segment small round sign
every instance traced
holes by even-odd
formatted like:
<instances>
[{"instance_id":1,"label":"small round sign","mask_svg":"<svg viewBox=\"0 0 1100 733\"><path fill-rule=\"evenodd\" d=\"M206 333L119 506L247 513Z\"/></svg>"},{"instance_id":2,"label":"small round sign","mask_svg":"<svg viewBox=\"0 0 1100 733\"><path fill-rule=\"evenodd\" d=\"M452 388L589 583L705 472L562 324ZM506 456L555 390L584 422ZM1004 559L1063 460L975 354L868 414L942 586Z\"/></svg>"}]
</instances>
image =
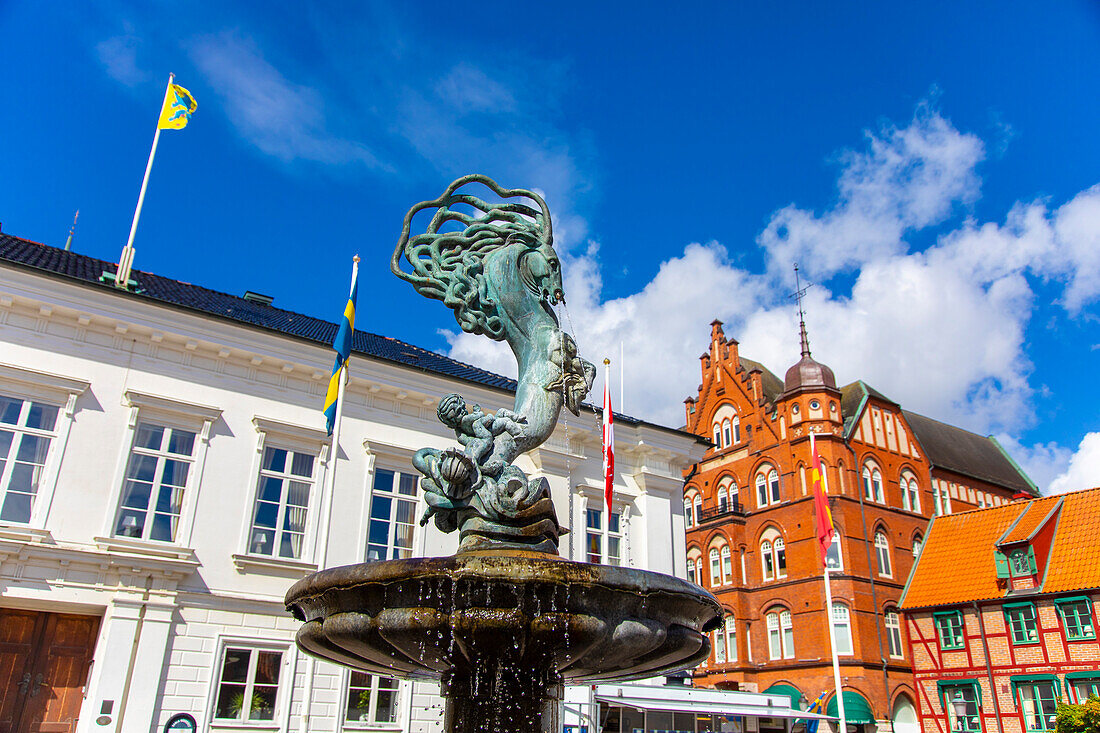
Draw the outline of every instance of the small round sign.
<instances>
[{"instance_id":1,"label":"small round sign","mask_svg":"<svg viewBox=\"0 0 1100 733\"><path fill-rule=\"evenodd\" d=\"M198 727L195 719L191 714L185 713L179 713L172 716L167 722L164 727L164 733L194 733Z\"/></svg>"}]
</instances>

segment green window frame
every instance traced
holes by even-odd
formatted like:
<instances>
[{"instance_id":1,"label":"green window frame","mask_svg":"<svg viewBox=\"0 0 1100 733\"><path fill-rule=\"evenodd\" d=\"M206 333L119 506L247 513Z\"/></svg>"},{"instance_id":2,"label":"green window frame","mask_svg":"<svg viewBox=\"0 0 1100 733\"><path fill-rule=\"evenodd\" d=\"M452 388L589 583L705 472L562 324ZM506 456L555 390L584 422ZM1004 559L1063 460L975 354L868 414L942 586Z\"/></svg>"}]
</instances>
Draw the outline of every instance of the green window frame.
<instances>
[{"instance_id":1,"label":"green window frame","mask_svg":"<svg viewBox=\"0 0 1100 733\"><path fill-rule=\"evenodd\" d=\"M1027 645L1040 643L1035 605L1030 603L1004 604L1003 609L1013 645Z\"/></svg>"},{"instance_id":2,"label":"green window frame","mask_svg":"<svg viewBox=\"0 0 1100 733\"><path fill-rule=\"evenodd\" d=\"M948 728L954 733L960 731L967 733L978 733L982 730L981 723L981 692L980 683L976 680L959 680L950 682L938 682L937 685L945 715L948 721ZM963 699L967 704L966 713L959 721L955 717L952 701L957 695L961 695Z\"/></svg>"},{"instance_id":3,"label":"green window frame","mask_svg":"<svg viewBox=\"0 0 1100 733\"><path fill-rule=\"evenodd\" d=\"M936 612L934 616L938 639L941 650L948 650L963 649L965 645L965 639L963 629L962 611Z\"/></svg>"},{"instance_id":4,"label":"green window frame","mask_svg":"<svg viewBox=\"0 0 1100 733\"><path fill-rule=\"evenodd\" d=\"M1055 675L1026 676L1028 675L1010 677L1018 710L1024 725L1024 730L1030 733L1043 733L1055 730L1055 715L1061 692L1060 683Z\"/></svg>"},{"instance_id":5,"label":"green window frame","mask_svg":"<svg viewBox=\"0 0 1100 733\"><path fill-rule=\"evenodd\" d=\"M1080 596L1071 598L1059 599L1055 602L1068 641L1092 640L1096 638L1091 599L1085 596Z\"/></svg>"},{"instance_id":6,"label":"green window frame","mask_svg":"<svg viewBox=\"0 0 1100 733\"><path fill-rule=\"evenodd\" d=\"M1072 693L1072 702L1079 704L1084 703L1091 696L1100 696L1100 671L1081 672L1067 673L1065 676L1067 691Z\"/></svg>"}]
</instances>

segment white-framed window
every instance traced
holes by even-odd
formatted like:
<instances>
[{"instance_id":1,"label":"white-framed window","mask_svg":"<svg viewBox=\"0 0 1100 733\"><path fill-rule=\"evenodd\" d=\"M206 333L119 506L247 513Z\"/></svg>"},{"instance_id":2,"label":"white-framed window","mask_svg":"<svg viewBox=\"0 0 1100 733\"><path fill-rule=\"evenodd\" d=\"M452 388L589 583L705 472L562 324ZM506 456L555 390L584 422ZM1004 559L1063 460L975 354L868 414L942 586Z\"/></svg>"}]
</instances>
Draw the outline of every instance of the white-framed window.
<instances>
[{"instance_id":1,"label":"white-framed window","mask_svg":"<svg viewBox=\"0 0 1100 733\"><path fill-rule=\"evenodd\" d=\"M723 447L729 447L733 442L732 438L731 421L727 419L722 422L722 431Z\"/></svg>"},{"instance_id":2,"label":"white-framed window","mask_svg":"<svg viewBox=\"0 0 1100 733\"><path fill-rule=\"evenodd\" d=\"M721 558L723 583L728 584L732 583L732 561L730 549L728 545L722 547L720 554Z\"/></svg>"},{"instance_id":3,"label":"white-framed window","mask_svg":"<svg viewBox=\"0 0 1100 733\"><path fill-rule=\"evenodd\" d=\"M0 394L0 521L29 525L34 514L35 504L44 476L50 448L55 439L60 407L43 402Z\"/></svg>"},{"instance_id":4,"label":"white-framed window","mask_svg":"<svg viewBox=\"0 0 1100 733\"><path fill-rule=\"evenodd\" d=\"M921 512L919 487L915 477L908 473L901 475L900 484L902 490L903 508L910 511Z\"/></svg>"},{"instance_id":5,"label":"white-framed window","mask_svg":"<svg viewBox=\"0 0 1100 733\"><path fill-rule=\"evenodd\" d=\"M249 553L290 559L302 559L308 526L310 501L315 483L317 457L311 453L266 445L263 451L259 474L258 485L249 538Z\"/></svg>"},{"instance_id":6,"label":"white-framed window","mask_svg":"<svg viewBox=\"0 0 1100 733\"><path fill-rule=\"evenodd\" d=\"M586 513L587 535L587 555L589 563L603 564L603 517L604 513L602 508L587 508ZM622 565L622 539L621 514L617 512L611 512L607 536L609 553L608 564L613 565Z\"/></svg>"},{"instance_id":7,"label":"white-framed window","mask_svg":"<svg viewBox=\"0 0 1100 733\"><path fill-rule=\"evenodd\" d=\"M722 448L722 438L721 423L715 423L713 427L714 428L713 435L713 441L715 450Z\"/></svg>"},{"instance_id":8,"label":"white-framed window","mask_svg":"<svg viewBox=\"0 0 1100 733\"><path fill-rule=\"evenodd\" d=\"M398 722L399 683L397 679L352 670L349 675L344 717L345 723L369 726L392 724Z\"/></svg>"},{"instance_id":9,"label":"white-framed window","mask_svg":"<svg viewBox=\"0 0 1100 733\"><path fill-rule=\"evenodd\" d=\"M195 503L190 497L198 492L213 424L221 415L219 408L129 390L124 393L124 404L130 407L124 450L117 468L116 488L105 530L110 537L123 539L107 541L127 544L127 540L139 540L132 545L140 549L141 541L170 542L185 546L189 545L194 523Z\"/></svg>"},{"instance_id":10,"label":"white-framed window","mask_svg":"<svg viewBox=\"0 0 1100 733\"><path fill-rule=\"evenodd\" d=\"M43 529L47 518L78 399L89 388L89 382L30 369L0 364L0 485L0 522Z\"/></svg>"},{"instance_id":11,"label":"white-framed window","mask_svg":"<svg viewBox=\"0 0 1100 733\"><path fill-rule=\"evenodd\" d=\"M886 610L885 615L885 625L887 632L889 643L889 652L891 657L896 658L902 658L904 654L901 630L900 617L896 609L891 608Z\"/></svg>"},{"instance_id":12,"label":"white-framed window","mask_svg":"<svg viewBox=\"0 0 1100 733\"><path fill-rule=\"evenodd\" d=\"M758 507L763 507L770 504L777 504L780 500L780 489L779 476L777 471L769 466L765 466L756 475L755 483Z\"/></svg>"},{"instance_id":13,"label":"white-framed window","mask_svg":"<svg viewBox=\"0 0 1100 733\"><path fill-rule=\"evenodd\" d=\"M693 583L698 584L696 577L696 561L692 558L687 558L686 565L687 579Z\"/></svg>"},{"instance_id":14,"label":"white-framed window","mask_svg":"<svg viewBox=\"0 0 1100 733\"><path fill-rule=\"evenodd\" d=\"M685 499L684 504L685 523L688 528L691 528L695 523L693 513L693 506L690 499Z\"/></svg>"},{"instance_id":15,"label":"white-framed window","mask_svg":"<svg viewBox=\"0 0 1100 733\"><path fill-rule=\"evenodd\" d=\"M773 543L773 550L775 554L775 560L776 578L783 578L787 577L787 567L785 549L785 543L782 537L777 537Z\"/></svg>"},{"instance_id":16,"label":"white-framed window","mask_svg":"<svg viewBox=\"0 0 1100 733\"><path fill-rule=\"evenodd\" d=\"M115 536L170 542L176 541L185 493L194 463L197 432L146 420L139 422L135 431L122 489L114 530Z\"/></svg>"},{"instance_id":17,"label":"white-framed window","mask_svg":"<svg viewBox=\"0 0 1100 733\"><path fill-rule=\"evenodd\" d=\"M793 626L791 612L786 609L778 609L766 614L766 623L768 631L769 645L769 658L773 660L794 658L793 639Z\"/></svg>"},{"instance_id":18,"label":"white-framed window","mask_svg":"<svg viewBox=\"0 0 1100 733\"><path fill-rule=\"evenodd\" d=\"M716 449L725 449L740 442L740 432L739 419L734 405L726 403L719 407L715 412L713 418L713 432Z\"/></svg>"},{"instance_id":19,"label":"white-framed window","mask_svg":"<svg viewBox=\"0 0 1100 733\"><path fill-rule=\"evenodd\" d=\"M885 503L882 479L882 475L878 468L874 468L869 466L864 466L862 475L863 481L864 495L867 500L879 503Z\"/></svg>"},{"instance_id":20,"label":"white-framed window","mask_svg":"<svg viewBox=\"0 0 1100 733\"><path fill-rule=\"evenodd\" d=\"M724 487L720 487L717 491L718 508L721 513L725 513L728 508L728 497Z\"/></svg>"},{"instance_id":21,"label":"white-framed window","mask_svg":"<svg viewBox=\"0 0 1100 733\"><path fill-rule=\"evenodd\" d=\"M841 534L838 527L834 534L830 545L826 553L826 566L830 572L839 572L843 571L843 556L841 548Z\"/></svg>"},{"instance_id":22,"label":"white-framed window","mask_svg":"<svg viewBox=\"0 0 1100 733\"><path fill-rule=\"evenodd\" d=\"M771 542L765 539L760 545L762 568L762 572L763 580L768 581L773 580L775 576L775 568Z\"/></svg>"},{"instance_id":23,"label":"white-framed window","mask_svg":"<svg viewBox=\"0 0 1100 733\"><path fill-rule=\"evenodd\" d=\"M377 468L374 473L370 505L366 558L368 562L373 561L408 558L412 557L419 476L409 471L399 471Z\"/></svg>"},{"instance_id":24,"label":"white-framed window","mask_svg":"<svg viewBox=\"0 0 1100 733\"><path fill-rule=\"evenodd\" d=\"M718 587L721 583L721 573L719 551L716 547L709 550L710 572L710 583L712 587Z\"/></svg>"},{"instance_id":25,"label":"white-framed window","mask_svg":"<svg viewBox=\"0 0 1100 733\"><path fill-rule=\"evenodd\" d=\"M733 445L741 442L741 433L739 416L735 414L731 419Z\"/></svg>"},{"instance_id":26,"label":"white-framed window","mask_svg":"<svg viewBox=\"0 0 1100 733\"><path fill-rule=\"evenodd\" d=\"M914 536L912 544L912 553L914 557L919 557L922 548L923 540L922 536L919 533Z\"/></svg>"},{"instance_id":27,"label":"white-framed window","mask_svg":"<svg viewBox=\"0 0 1100 733\"><path fill-rule=\"evenodd\" d=\"M891 577L892 573L889 542L885 533L877 530L874 539L875 550L876 552L878 574L887 577Z\"/></svg>"},{"instance_id":28,"label":"white-framed window","mask_svg":"<svg viewBox=\"0 0 1100 733\"><path fill-rule=\"evenodd\" d=\"M848 607L841 603L834 602L831 611L834 640L838 655L853 655L850 614Z\"/></svg>"},{"instance_id":29,"label":"white-framed window","mask_svg":"<svg viewBox=\"0 0 1100 733\"><path fill-rule=\"evenodd\" d=\"M700 524L702 521L702 499L700 495L696 495L693 500L694 518L696 524Z\"/></svg>"},{"instance_id":30,"label":"white-framed window","mask_svg":"<svg viewBox=\"0 0 1100 733\"><path fill-rule=\"evenodd\" d=\"M712 632L715 662L719 664L737 661L736 632L735 620L733 616L726 616L721 626Z\"/></svg>"},{"instance_id":31,"label":"white-framed window","mask_svg":"<svg viewBox=\"0 0 1100 733\"><path fill-rule=\"evenodd\" d=\"M213 714L214 721L261 722L275 720L279 701L279 688L285 650L230 643L223 648L217 671L217 683Z\"/></svg>"}]
</instances>

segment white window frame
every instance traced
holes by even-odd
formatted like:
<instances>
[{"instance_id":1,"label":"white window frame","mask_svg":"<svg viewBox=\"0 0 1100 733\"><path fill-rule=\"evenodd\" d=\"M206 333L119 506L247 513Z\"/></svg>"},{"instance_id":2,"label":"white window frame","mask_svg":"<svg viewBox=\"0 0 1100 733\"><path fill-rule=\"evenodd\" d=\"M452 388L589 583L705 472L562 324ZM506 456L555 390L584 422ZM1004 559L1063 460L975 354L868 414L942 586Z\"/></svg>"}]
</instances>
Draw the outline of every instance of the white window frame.
<instances>
[{"instance_id":1,"label":"white window frame","mask_svg":"<svg viewBox=\"0 0 1100 733\"><path fill-rule=\"evenodd\" d=\"M835 566L829 565L828 569L830 573L838 573L844 571L844 559L841 544L841 534L838 527L833 536L830 546L826 554L826 563L828 563L828 553L835 549L837 561Z\"/></svg>"},{"instance_id":2,"label":"white window frame","mask_svg":"<svg viewBox=\"0 0 1100 733\"><path fill-rule=\"evenodd\" d=\"M728 418L722 421L722 428L723 448L731 446L733 444L731 422Z\"/></svg>"},{"instance_id":3,"label":"white window frame","mask_svg":"<svg viewBox=\"0 0 1100 733\"><path fill-rule=\"evenodd\" d=\"M101 545L126 547L134 551L150 550L156 552L156 548L173 547L190 548L194 530L194 518L201 493L204 471L213 425L221 416L221 408L128 389L123 395L122 405L129 408L129 415L121 446L101 535L95 539ZM196 434L194 452L181 506L179 523L174 542L166 542L115 536L114 529L120 511L123 487L138 428L140 422L149 422L163 427L184 429Z\"/></svg>"},{"instance_id":4,"label":"white window frame","mask_svg":"<svg viewBox=\"0 0 1100 733\"><path fill-rule=\"evenodd\" d=\"M17 534L22 530L34 530L45 531L56 491L58 478L80 397L88 390L91 382L46 372L0 363L0 391L12 397L44 403L59 408L52 434L51 443L43 468L33 503L30 521L26 523L1 523L6 528L12 528Z\"/></svg>"},{"instance_id":5,"label":"white window frame","mask_svg":"<svg viewBox=\"0 0 1100 733\"><path fill-rule=\"evenodd\" d=\"M370 712L371 720L363 721L346 720L347 708L347 702L350 692L352 673L358 671L344 668L341 687L342 692L337 713L339 723L337 728L360 730L365 729L373 731L398 731L404 729L404 722L407 696L411 693L411 687L404 682L395 678L388 678L397 681L396 719L392 722L374 722L373 717L377 714L378 688L379 679L387 677L371 672L363 672L370 675L372 679Z\"/></svg>"},{"instance_id":6,"label":"white window frame","mask_svg":"<svg viewBox=\"0 0 1100 733\"><path fill-rule=\"evenodd\" d=\"M698 585L695 574L696 572L696 564L694 558L689 557L686 561L686 571L687 579L694 584Z\"/></svg>"},{"instance_id":7,"label":"white window frame","mask_svg":"<svg viewBox=\"0 0 1100 733\"><path fill-rule=\"evenodd\" d=\"M725 640L727 662L736 662L738 659L738 655L736 633L736 621L734 615L727 615L724 620L723 625Z\"/></svg>"},{"instance_id":8,"label":"white window frame","mask_svg":"<svg viewBox=\"0 0 1100 733\"><path fill-rule=\"evenodd\" d=\"M695 525L693 504L691 499L685 499L684 506L685 524L687 528L691 528Z\"/></svg>"},{"instance_id":9,"label":"white window frame","mask_svg":"<svg viewBox=\"0 0 1100 733\"><path fill-rule=\"evenodd\" d=\"M722 567L722 574L723 584L732 584L733 580L732 565L732 556L729 545L724 545L721 549L720 556Z\"/></svg>"},{"instance_id":10,"label":"white window frame","mask_svg":"<svg viewBox=\"0 0 1100 733\"><path fill-rule=\"evenodd\" d=\"M843 603L834 601L831 608L830 620L837 656L854 656L854 651L851 629L851 616L850 609Z\"/></svg>"},{"instance_id":11,"label":"white window frame","mask_svg":"<svg viewBox=\"0 0 1100 733\"><path fill-rule=\"evenodd\" d=\"M775 579L775 562L771 540L765 539L760 544L762 576L763 581L771 581Z\"/></svg>"},{"instance_id":12,"label":"white window frame","mask_svg":"<svg viewBox=\"0 0 1100 733\"><path fill-rule=\"evenodd\" d=\"M741 440L740 419L738 414L734 414L730 419L732 430L733 445L739 444Z\"/></svg>"},{"instance_id":13,"label":"white window frame","mask_svg":"<svg viewBox=\"0 0 1100 733\"><path fill-rule=\"evenodd\" d=\"M914 557L918 558L921 552L923 545L923 537L918 534L913 537L912 546L912 552Z\"/></svg>"},{"instance_id":14,"label":"white window frame","mask_svg":"<svg viewBox=\"0 0 1100 733\"><path fill-rule=\"evenodd\" d=\"M758 508L779 504L781 499L781 487L779 475L777 469L770 464L765 464L758 469L754 483L756 490L756 497ZM760 502L763 497L764 501Z\"/></svg>"},{"instance_id":15,"label":"white window frame","mask_svg":"<svg viewBox=\"0 0 1100 733\"><path fill-rule=\"evenodd\" d=\"M693 500L694 517L696 526L702 523L700 515L702 508L702 499L701 495L696 494Z\"/></svg>"},{"instance_id":16,"label":"white window frame","mask_svg":"<svg viewBox=\"0 0 1100 733\"><path fill-rule=\"evenodd\" d=\"M891 658L895 658L900 659L904 658L904 643L901 632L900 616L896 608L888 608L884 615L884 624L887 630L889 654ZM895 642L896 644L896 654L895 651Z\"/></svg>"},{"instance_id":17,"label":"white window frame","mask_svg":"<svg viewBox=\"0 0 1100 733\"><path fill-rule=\"evenodd\" d=\"M864 499L881 504L885 504L884 495L884 489L881 471L878 467L871 464L865 464L862 471Z\"/></svg>"},{"instance_id":18,"label":"white window frame","mask_svg":"<svg viewBox=\"0 0 1100 733\"><path fill-rule=\"evenodd\" d=\"M261 572L277 569L295 568L315 571L320 550L327 541L327 529L332 511L329 481L330 440L325 431L255 415L251 421L257 434L250 474L251 483L243 515L237 552L232 559L239 569ZM259 490L264 451L269 447L314 455L314 474L307 510L306 531L302 545L302 556L297 560L270 555L252 554L251 544L254 516Z\"/></svg>"},{"instance_id":19,"label":"white window frame","mask_svg":"<svg viewBox=\"0 0 1100 733\"><path fill-rule=\"evenodd\" d=\"M772 543L773 551L775 558L775 575L776 579L782 579L787 577L786 564L785 542L781 536L775 538Z\"/></svg>"},{"instance_id":20,"label":"white window frame","mask_svg":"<svg viewBox=\"0 0 1100 733\"><path fill-rule=\"evenodd\" d=\"M383 470L394 474L393 491L385 495L391 498L391 510L387 522L388 526L386 551L387 557L381 560L389 560L395 546L397 524L395 520L392 501L404 501L414 504L411 524L412 532L408 557L417 556L418 543L423 534L418 521L423 501L419 483L420 477L408 463L403 467L391 468L388 462L386 466L374 466L368 477L368 493L366 505L362 556L365 562L375 562L368 559L370 550L370 526L373 518L372 513L375 491L374 487L378 472ZM412 495L401 494L399 490L401 475L412 477L416 482L416 492Z\"/></svg>"},{"instance_id":21,"label":"white window frame","mask_svg":"<svg viewBox=\"0 0 1100 733\"><path fill-rule=\"evenodd\" d=\"M720 487L717 491L717 504L719 511L723 513L728 510L728 496L724 487Z\"/></svg>"},{"instance_id":22,"label":"white window frame","mask_svg":"<svg viewBox=\"0 0 1100 733\"><path fill-rule=\"evenodd\" d=\"M902 491L903 508L907 510L919 513L921 510L919 485L914 476L910 472L906 472L901 475L900 484Z\"/></svg>"},{"instance_id":23,"label":"white window frame","mask_svg":"<svg viewBox=\"0 0 1100 733\"><path fill-rule=\"evenodd\" d=\"M280 721L285 717L285 706L289 703L290 694L288 690L294 686L294 673L297 667L298 651L293 644L274 642L270 640L226 635L217 637L216 652L212 661L207 694L206 709L209 730L273 730L280 727ZM229 648L241 648L256 651L278 652L282 654L281 666L273 716L272 720L243 721L224 718L215 718L217 701L225 652ZM256 663L250 660L250 669ZM258 655L253 655L252 660L258 659Z\"/></svg>"},{"instance_id":24,"label":"white window frame","mask_svg":"<svg viewBox=\"0 0 1100 733\"><path fill-rule=\"evenodd\" d=\"M766 615L766 623L768 634L769 659L774 661L784 659L794 659L793 618L789 609L783 608L775 608Z\"/></svg>"},{"instance_id":25,"label":"white window frame","mask_svg":"<svg viewBox=\"0 0 1100 733\"><path fill-rule=\"evenodd\" d=\"M889 538L883 530L877 529L874 536L874 541L876 560L876 570L878 575L884 577L893 577L892 572L892 560L890 551Z\"/></svg>"},{"instance_id":26,"label":"white window frame","mask_svg":"<svg viewBox=\"0 0 1100 733\"><path fill-rule=\"evenodd\" d=\"M716 546L709 549L710 587L717 587L721 585L721 571L719 550Z\"/></svg>"}]
</instances>

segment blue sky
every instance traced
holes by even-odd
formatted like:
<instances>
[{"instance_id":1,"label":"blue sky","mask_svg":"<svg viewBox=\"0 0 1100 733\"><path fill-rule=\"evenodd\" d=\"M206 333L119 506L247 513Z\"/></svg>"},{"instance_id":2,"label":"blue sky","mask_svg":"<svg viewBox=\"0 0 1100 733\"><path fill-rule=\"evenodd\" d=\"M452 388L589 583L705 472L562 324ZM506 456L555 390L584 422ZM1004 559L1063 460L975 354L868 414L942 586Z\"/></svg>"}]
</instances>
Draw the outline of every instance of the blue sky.
<instances>
[{"instance_id":1,"label":"blue sky","mask_svg":"<svg viewBox=\"0 0 1100 733\"><path fill-rule=\"evenodd\" d=\"M135 267L238 294L250 289L273 295L280 306L335 319L342 307L351 254L363 256L359 326L507 372L515 370L498 344L458 333L450 313L390 275L386 265L406 210L469 171L544 192L553 211L577 341L591 360L625 353L625 411L677 426L682 423L682 399L694 390L711 318L721 318L744 352L780 374L798 358L790 265L797 259L811 282L807 319L815 355L833 367L842 384L860 377L908 408L999 437L1042 486L1060 490L1100 484L1100 444L1095 381L1100 353L1100 139L1099 134L1100 5L1069 0L1052 3L712 3L555 3L551 5L420 3L2 3L0 155L0 221L5 232L62 245L75 209L81 209L75 249L115 260L126 237L167 73L193 92L200 105L188 129L163 134L138 235Z\"/></svg>"}]
</instances>

